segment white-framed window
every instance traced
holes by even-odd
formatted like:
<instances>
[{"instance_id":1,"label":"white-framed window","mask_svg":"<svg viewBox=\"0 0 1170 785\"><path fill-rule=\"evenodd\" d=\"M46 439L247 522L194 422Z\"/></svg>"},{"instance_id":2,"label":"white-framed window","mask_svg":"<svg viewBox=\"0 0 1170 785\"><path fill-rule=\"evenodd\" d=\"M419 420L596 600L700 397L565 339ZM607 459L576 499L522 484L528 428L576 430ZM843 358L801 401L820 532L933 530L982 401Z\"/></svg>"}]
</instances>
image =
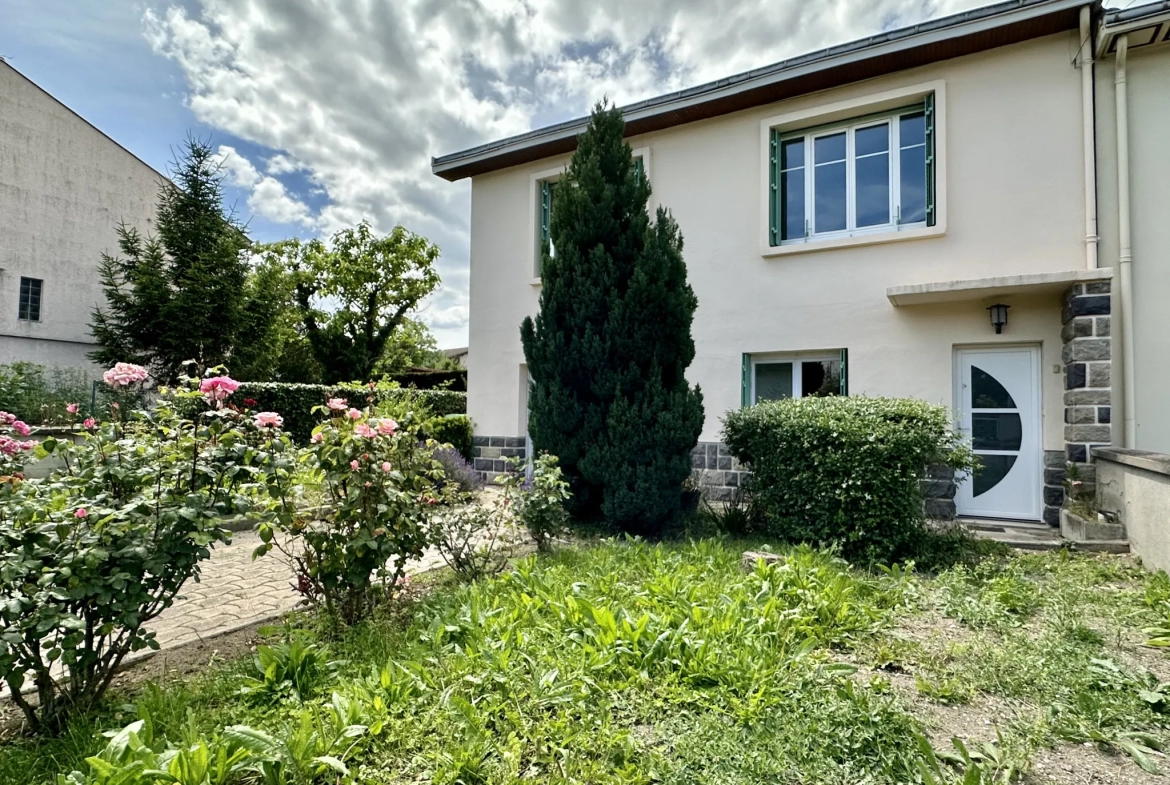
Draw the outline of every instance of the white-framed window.
<instances>
[{"instance_id":1,"label":"white-framed window","mask_svg":"<svg viewBox=\"0 0 1170 785\"><path fill-rule=\"evenodd\" d=\"M770 148L770 246L778 246L931 226L935 224L934 105L932 93L917 104L809 129L790 131L772 130Z\"/></svg>"},{"instance_id":2,"label":"white-framed window","mask_svg":"<svg viewBox=\"0 0 1170 785\"><path fill-rule=\"evenodd\" d=\"M849 353L844 349L820 352L772 353L743 354L743 364L741 404L747 406L766 401L840 395L848 395L847 369Z\"/></svg>"}]
</instances>

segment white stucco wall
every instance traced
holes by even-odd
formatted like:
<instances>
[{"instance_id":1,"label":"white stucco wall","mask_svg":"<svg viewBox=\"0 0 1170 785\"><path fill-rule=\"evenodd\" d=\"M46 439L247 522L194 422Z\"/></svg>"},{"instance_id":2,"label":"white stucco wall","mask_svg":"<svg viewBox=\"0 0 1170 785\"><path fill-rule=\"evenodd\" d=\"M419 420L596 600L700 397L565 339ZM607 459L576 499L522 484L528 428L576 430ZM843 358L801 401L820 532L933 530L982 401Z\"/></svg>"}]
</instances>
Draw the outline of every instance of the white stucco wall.
<instances>
[{"instance_id":1,"label":"white stucco wall","mask_svg":"<svg viewBox=\"0 0 1170 785\"><path fill-rule=\"evenodd\" d=\"M88 327L91 311L102 299L97 273L101 252L117 252L115 227L121 220L145 233L153 228L159 174L3 62L0 62L0 363L23 360L50 365L85 366L92 341ZM22 276L44 280L40 322L18 321L19 280Z\"/></svg>"},{"instance_id":2,"label":"white stucco wall","mask_svg":"<svg viewBox=\"0 0 1170 785\"><path fill-rule=\"evenodd\" d=\"M1170 133L1170 45L1165 44L1145 50L1131 50L1127 70L1128 83L1133 304L1134 323L1136 444L1126 446L1170 454L1170 408L1166 404L1170 383L1170 308L1166 307L1170 286L1170 159L1166 148ZM1099 263L1103 266L1116 266L1119 256L1116 110L1115 97L1115 62L1112 55L1099 61L1096 76L1096 98L1098 167Z\"/></svg>"},{"instance_id":3,"label":"white stucco wall","mask_svg":"<svg viewBox=\"0 0 1170 785\"><path fill-rule=\"evenodd\" d=\"M707 410L702 440L718 440L721 415L739 405L741 353L849 348L851 393L910 396L951 405L954 345L1042 344L1045 449L1063 449L1059 295L996 297L1012 306L1004 334L994 335L985 308L992 300L896 308L886 298L887 286L1083 268L1084 228L1080 91L1079 73L1069 64L1077 39L1071 32L630 139L633 148L649 147L654 199L672 210L683 231L689 278L700 302L693 329L698 352L687 376L702 387ZM761 255L761 119L938 80L945 84L945 133L938 146L945 161L945 234L930 238L769 257ZM531 283L533 236L533 174L563 165L567 158L546 160L477 177L473 179L469 380L469 410L479 435L520 435L523 431L519 322L537 308L539 288Z\"/></svg>"}]
</instances>

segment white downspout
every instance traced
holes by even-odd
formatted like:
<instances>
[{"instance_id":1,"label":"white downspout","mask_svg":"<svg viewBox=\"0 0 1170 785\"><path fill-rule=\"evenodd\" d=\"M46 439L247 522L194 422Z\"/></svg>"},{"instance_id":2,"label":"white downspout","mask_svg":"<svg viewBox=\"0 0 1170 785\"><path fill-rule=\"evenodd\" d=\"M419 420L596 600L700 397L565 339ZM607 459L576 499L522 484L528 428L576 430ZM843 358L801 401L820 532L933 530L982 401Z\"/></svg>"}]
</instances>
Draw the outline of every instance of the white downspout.
<instances>
[{"instance_id":1,"label":"white downspout","mask_svg":"<svg viewBox=\"0 0 1170 785\"><path fill-rule=\"evenodd\" d=\"M1132 448L1136 445L1135 376L1132 280L1132 261L1129 175L1130 161L1128 138L1127 70L1128 36L1123 34L1116 38L1116 58L1115 81L1118 189L1120 303L1122 328L1121 332L1123 367L1124 446Z\"/></svg>"},{"instance_id":2,"label":"white downspout","mask_svg":"<svg viewBox=\"0 0 1170 785\"><path fill-rule=\"evenodd\" d=\"M1081 74L1083 126L1084 172L1086 238L1086 269L1098 268L1098 235L1095 145L1094 90L1094 75L1093 40L1091 22L1091 6L1087 5L1080 8L1080 43L1078 61Z\"/></svg>"}]
</instances>

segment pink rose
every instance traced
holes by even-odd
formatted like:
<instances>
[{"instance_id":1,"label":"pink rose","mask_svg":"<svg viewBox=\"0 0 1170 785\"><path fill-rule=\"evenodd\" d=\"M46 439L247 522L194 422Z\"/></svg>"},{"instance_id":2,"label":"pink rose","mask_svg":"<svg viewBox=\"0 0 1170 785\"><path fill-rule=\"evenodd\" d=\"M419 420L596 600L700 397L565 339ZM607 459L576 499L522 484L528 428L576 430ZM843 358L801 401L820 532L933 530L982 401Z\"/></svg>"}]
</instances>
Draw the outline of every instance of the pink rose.
<instances>
[{"instance_id":1,"label":"pink rose","mask_svg":"<svg viewBox=\"0 0 1170 785\"><path fill-rule=\"evenodd\" d=\"M317 432L312 434L311 439L311 443L317 444L323 442L323 433Z\"/></svg>"},{"instance_id":2,"label":"pink rose","mask_svg":"<svg viewBox=\"0 0 1170 785\"><path fill-rule=\"evenodd\" d=\"M355 434L364 438L374 438L377 436L377 432L366 423L360 423L355 428Z\"/></svg>"},{"instance_id":3,"label":"pink rose","mask_svg":"<svg viewBox=\"0 0 1170 785\"><path fill-rule=\"evenodd\" d=\"M112 387L127 386L133 383L144 381L149 375L144 367L128 363L119 362L103 374L103 380Z\"/></svg>"},{"instance_id":4,"label":"pink rose","mask_svg":"<svg viewBox=\"0 0 1170 785\"><path fill-rule=\"evenodd\" d=\"M225 375L204 379L200 385L200 391L209 402L214 402L217 408L221 408L223 400L236 391L240 383Z\"/></svg>"},{"instance_id":5,"label":"pink rose","mask_svg":"<svg viewBox=\"0 0 1170 785\"><path fill-rule=\"evenodd\" d=\"M397 424L395 420L388 418L383 418L378 420L377 427L379 433L390 436L394 435L397 427Z\"/></svg>"},{"instance_id":6,"label":"pink rose","mask_svg":"<svg viewBox=\"0 0 1170 785\"><path fill-rule=\"evenodd\" d=\"M91 429L96 426L96 422L94 418L90 417L91 418L86 418L83 422L83 426L87 429Z\"/></svg>"},{"instance_id":7,"label":"pink rose","mask_svg":"<svg viewBox=\"0 0 1170 785\"><path fill-rule=\"evenodd\" d=\"M343 398L331 398L327 400L327 407L334 411L344 411L347 407L347 401Z\"/></svg>"},{"instance_id":8,"label":"pink rose","mask_svg":"<svg viewBox=\"0 0 1170 785\"><path fill-rule=\"evenodd\" d=\"M361 419L362 415L361 411L355 408L350 408L347 413L347 416L352 420L356 420Z\"/></svg>"},{"instance_id":9,"label":"pink rose","mask_svg":"<svg viewBox=\"0 0 1170 785\"><path fill-rule=\"evenodd\" d=\"M0 424L12 424L16 420L16 416L4 411L0 411Z\"/></svg>"},{"instance_id":10,"label":"pink rose","mask_svg":"<svg viewBox=\"0 0 1170 785\"><path fill-rule=\"evenodd\" d=\"M351 469L355 471L359 469L359 462L355 459L350 462Z\"/></svg>"},{"instance_id":11,"label":"pink rose","mask_svg":"<svg viewBox=\"0 0 1170 785\"><path fill-rule=\"evenodd\" d=\"M381 463L381 468L384 473L389 473L392 469L391 465L388 461Z\"/></svg>"},{"instance_id":12,"label":"pink rose","mask_svg":"<svg viewBox=\"0 0 1170 785\"><path fill-rule=\"evenodd\" d=\"M11 423L11 427L21 436L26 436L30 435L31 431L30 427L27 424L20 420L16 420Z\"/></svg>"},{"instance_id":13,"label":"pink rose","mask_svg":"<svg viewBox=\"0 0 1170 785\"><path fill-rule=\"evenodd\" d=\"M79 409L79 403L68 403L65 408L68 414L74 414L78 413Z\"/></svg>"},{"instance_id":14,"label":"pink rose","mask_svg":"<svg viewBox=\"0 0 1170 785\"><path fill-rule=\"evenodd\" d=\"M87 517L87 510L84 506L76 510L74 514L77 519L83 519Z\"/></svg>"},{"instance_id":15,"label":"pink rose","mask_svg":"<svg viewBox=\"0 0 1170 785\"><path fill-rule=\"evenodd\" d=\"M273 427L278 428L283 425L283 418L277 412L261 412L254 415L253 422L259 427Z\"/></svg>"}]
</instances>

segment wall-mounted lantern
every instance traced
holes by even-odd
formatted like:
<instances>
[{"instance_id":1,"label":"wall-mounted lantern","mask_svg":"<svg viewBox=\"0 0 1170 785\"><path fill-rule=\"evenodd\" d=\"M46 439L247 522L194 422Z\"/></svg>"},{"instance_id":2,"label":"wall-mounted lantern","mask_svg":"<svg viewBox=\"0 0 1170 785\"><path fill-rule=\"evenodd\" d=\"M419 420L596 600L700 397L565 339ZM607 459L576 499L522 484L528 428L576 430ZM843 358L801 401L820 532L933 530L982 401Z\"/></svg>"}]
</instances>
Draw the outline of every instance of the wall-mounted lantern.
<instances>
[{"instance_id":1,"label":"wall-mounted lantern","mask_svg":"<svg viewBox=\"0 0 1170 785\"><path fill-rule=\"evenodd\" d=\"M994 326L996 334L1000 334L1004 325L1006 325L1008 320L1008 310L1010 306L1000 303L987 307L990 315L991 324Z\"/></svg>"}]
</instances>

